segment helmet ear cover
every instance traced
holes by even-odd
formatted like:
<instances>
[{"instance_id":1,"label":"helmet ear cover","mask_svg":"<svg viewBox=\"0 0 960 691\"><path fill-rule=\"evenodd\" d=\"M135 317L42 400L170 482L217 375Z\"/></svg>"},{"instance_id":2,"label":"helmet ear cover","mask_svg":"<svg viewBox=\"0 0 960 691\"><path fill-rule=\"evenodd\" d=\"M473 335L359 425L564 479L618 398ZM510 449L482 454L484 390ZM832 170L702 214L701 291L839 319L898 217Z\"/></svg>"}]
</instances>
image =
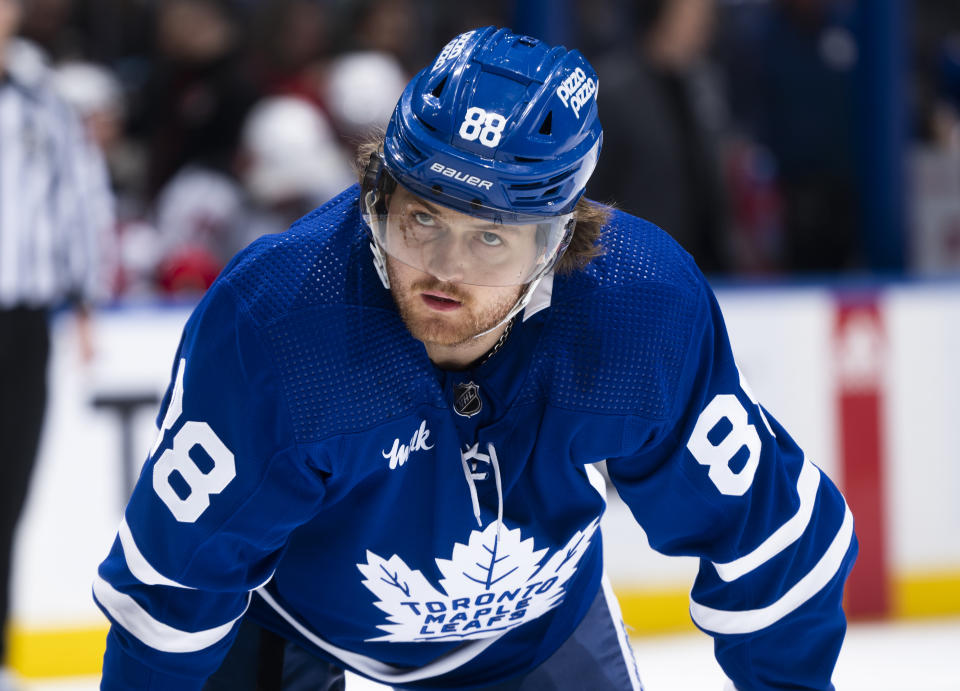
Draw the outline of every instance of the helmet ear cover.
<instances>
[{"instance_id":1,"label":"helmet ear cover","mask_svg":"<svg viewBox=\"0 0 960 691\"><path fill-rule=\"evenodd\" d=\"M370 241L369 245L373 256L374 267L385 289L390 288L386 257L377 237L378 233L374 226L378 219L386 217L388 208L388 197L395 189L397 184L395 179L385 167L382 152L376 151L370 155L362 177L359 201L360 213L366 226Z\"/></svg>"},{"instance_id":2,"label":"helmet ear cover","mask_svg":"<svg viewBox=\"0 0 960 691\"><path fill-rule=\"evenodd\" d=\"M365 216L374 215L385 215L387 211L387 203L389 195L395 190L397 183L395 179L386 168L382 152L376 151L371 154L365 167L361 185L360 203L361 207L361 214ZM372 191L373 197L368 200L368 196Z\"/></svg>"}]
</instances>

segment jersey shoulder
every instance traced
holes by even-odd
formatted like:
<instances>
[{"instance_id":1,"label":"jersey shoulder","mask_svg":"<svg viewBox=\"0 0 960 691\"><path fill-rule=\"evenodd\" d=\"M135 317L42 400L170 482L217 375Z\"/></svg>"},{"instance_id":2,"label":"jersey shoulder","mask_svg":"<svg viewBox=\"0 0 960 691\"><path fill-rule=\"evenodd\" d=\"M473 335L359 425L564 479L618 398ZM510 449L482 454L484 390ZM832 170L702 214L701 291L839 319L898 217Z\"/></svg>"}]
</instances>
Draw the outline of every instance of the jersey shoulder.
<instances>
[{"instance_id":1,"label":"jersey shoulder","mask_svg":"<svg viewBox=\"0 0 960 691\"><path fill-rule=\"evenodd\" d=\"M248 314L276 372L291 418L297 443L308 443L367 428L378 421L401 415L418 403L431 372L422 346L411 338L372 266L368 237L358 208L359 188L354 185L280 234L261 237L237 257L218 280L229 286L242 310Z\"/></svg>"},{"instance_id":2,"label":"jersey shoulder","mask_svg":"<svg viewBox=\"0 0 960 691\"><path fill-rule=\"evenodd\" d=\"M672 412L685 362L692 344L698 312L704 303L705 281L688 254L665 232L649 222L615 210L600 239L604 253L580 272L555 278L551 306L545 322L540 354L541 381L547 381L552 403L564 408L607 414L638 416L662 420Z\"/></svg>"},{"instance_id":3,"label":"jersey shoulder","mask_svg":"<svg viewBox=\"0 0 960 691\"><path fill-rule=\"evenodd\" d=\"M359 187L354 185L296 222L285 232L260 237L235 257L218 280L228 283L255 323L261 326L274 322L298 311L311 308L335 308L344 304L362 302L357 292L374 297L379 291L370 290L370 271L361 271L370 261L360 261L369 255L365 231L358 207Z\"/></svg>"},{"instance_id":4,"label":"jersey shoulder","mask_svg":"<svg viewBox=\"0 0 960 691\"><path fill-rule=\"evenodd\" d=\"M601 254L581 271L571 274L566 282L567 293L572 297L584 291L591 292L628 288L640 288L653 285L670 286L681 292L698 292L702 278L691 257L668 233L651 222L613 208L610 217L603 229L600 240Z\"/></svg>"}]
</instances>

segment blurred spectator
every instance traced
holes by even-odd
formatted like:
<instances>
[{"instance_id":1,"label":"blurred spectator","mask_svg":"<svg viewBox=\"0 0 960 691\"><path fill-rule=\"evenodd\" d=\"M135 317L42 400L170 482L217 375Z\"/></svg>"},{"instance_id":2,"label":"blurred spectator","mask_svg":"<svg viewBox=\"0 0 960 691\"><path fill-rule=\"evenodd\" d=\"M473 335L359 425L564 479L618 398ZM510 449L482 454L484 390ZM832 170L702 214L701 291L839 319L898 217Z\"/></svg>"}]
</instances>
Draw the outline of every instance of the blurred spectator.
<instances>
[{"instance_id":1,"label":"blurred spectator","mask_svg":"<svg viewBox=\"0 0 960 691\"><path fill-rule=\"evenodd\" d=\"M229 251L235 244L230 235L237 232L242 216L243 198L241 189L234 179L225 173L196 164L188 164L180 169L158 194L155 205L155 223L158 234L158 262L155 268L155 278L158 289L164 293L201 294L209 287L229 258Z\"/></svg>"},{"instance_id":2,"label":"blurred spectator","mask_svg":"<svg viewBox=\"0 0 960 691\"><path fill-rule=\"evenodd\" d=\"M76 55L78 40L75 32L68 22L73 5L73 0L20 0L23 7L23 14L19 30L19 34L41 48L47 56L55 61Z\"/></svg>"},{"instance_id":3,"label":"blurred spectator","mask_svg":"<svg viewBox=\"0 0 960 691\"><path fill-rule=\"evenodd\" d=\"M340 19L338 52L347 52L357 50L377 51L392 55L398 59L406 72L412 73L429 60L435 46L428 37L437 35L433 22L433 3L417 3L412 0L355 0L344 4L345 14Z\"/></svg>"},{"instance_id":4,"label":"blurred spectator","mask_svg":"<svg viewBox=\"0 0 960 691\"><path fill-rule=\"evenodd\" d=\"M116 191L111 181L114 177L113 170L122 160L120 151L124 113L124 104L119 82L107 69L93 63L68 62L55 67L52 74L52 83L57 92L74 110L80 118L86 134L86 146L96 150L85 157L88 169L81 173L85 179L98 180L98 186ZM105 294L111 296L118 294L121 286L119 249L120 243L115 222L115 208L116 194L91 200L91 213L98 218L97 225L103 232L99 265Z\"/></svg>"},{"instance_id":5,"label":"blurred spectator","mask_svg":"<svg viewBox=\"0 0 960 691\"><path fill-rule=\"evenodd\" d=\"M927 140L938 148L955 152L960 151L960 32L946 37L938 46L936 65L930 73L935 86L930 105Z\"/></svg>"},{"instance_id":6,"label":"blurred spectator","mask_svg":"<svg viewBox=\"0 0 960 691\"><path fill-rule=\"evenodd\" d=\"M138 81L146 65L146 56L152 45L153 26L155 22L157 1L151 0L73 0L67 35L71 37L74 49L59 58L91 60L108 66L117 73L117 77L125 84Z\"/></svg>"},{"instance_id":7,"label":"blurred spectator","mask_svg":"<svg viewBox=\"0 0 960 691\"><path fill-rule=\"evenodd\" d=\"M66 62L56 66L54 73L54 82L58 92L76 111L81 118L91 140L103 151L107 151L120 139L124 112L123 96L119 82L107 69L93 63L79 62Z\"/></svg>"},{"instance_id":8,"label":"blurred spectator","mask_svg":"<svg viewBox=\"0 0 960 691\"><path fill-rule=\"evenodd\" d=\"M858 196L854 127L854 77L858 48L851 29L853 4L844 0L778 0L768 3L753 3L727 8L728 32L722 51L727 60L733 109L738 120L771 154L783 207L783 251L779 266L788 271L832 271L855 267L860 263Z\"/></svg>"},{"instance_id":9,"label":"blurred spectator","mask_svg":"<svg viewBox=\"0 0 960 691\"><path fill-rule=\"evenodd\" d=\"M917 140L910 150L910 221L909 254L911 268L920 273L931 275L957 274L960 270L960 8L953 3L943 4L925 0L918 3L913 9L914 28L913 101Z\"/></svg>"},{"instance_id":10,"label":"blurred spectator","mask_svg":"<svg viewBox=\"0 0 960 691\"><path fill-rule=\"evenodd\" d=\"M404 72L399 62L393 56L386 53L370 51L359 51L344 54L334 59L328 66L322 89L323 99L333 124L339 135L349 143L361 140L373 129L385 127L409 78Z\"/></svg>"},{"instance_id":11,"label":"blurred spectator","mask_svg":"<svg viewBox=\"0 0 960 691\"><path fill-rule=\"evenodd\" d=\"M290 97L272 97L259 102L251 112L244 126L241 144L240 178L251 199L258 207L273 210L284 218L283 227L340 192L355 180L349 160L342 151L332 129L320 111L304 100Z\"/></svg>"},{"instance_id":12,"label":"blurred spectator","mask_svg":"<svg viewBox=\"0 0 960 691\"><path fill-rule=\"evenodd\" d=\"M128 109L121 83L113 72L101 65L92 62L68 61L55 67L55 80L59 93L78 112L92 140L101 150L106 159L112 184L120 206L120 217L127 218L138 215L142 212L142 198L146 190L144 153L143 149L124 135Z\"/></svg>"},{"instance_id":13,"label":"blurred spectator","mask_svg":"<svg viewBox=\"0 0 960 691\"><path fill-rule=\"evenodd\" d=\"M916 138L934 148L960 150L957 128L960 121L960 6L956 3L944 3L939 0L914 0L911 9L911 46L912 50L911 95Z\"/></svg>"},{"instance_id":14,"label":"blurred spectator","mask_svg":"<svg viewBox=\"0 0 960 691\"><path fill-rule=\"evenodd\" d=\"M134 104L131 125L132 133L147 139L149 155L148 189L152 196L186 163L198 163L215 170L228 170L236 148L243 119L257 97L257 92L243 71L239 22L225 0L165 0L159 7L157 26L157 50L156 63L140 97Z\"/></svg>"},{"instance_id":15,"label":"blurred spectator","mask_svg":"<svg viewBox=\"0 0 960 691\"><path fill-rule=\"evenodd\" d=\"M733 271L739 274L773 274L783 272L784 256L783 204L778 184L776 162L769 150L748 136L731 135L724 147L724 172L730 208L730 237Z\"/></svg>"},{"instance_id":16,"label":"blurred spectator","mask_svg":"<svg viewBox=\"0 0 960 691\"><path fill-rule=\"evenodd\" d=\"M624 0L576 0L578 32L578 44L585 55L601 55L606 52L610 51L611 47L633 42L634 24L626 13Z\"/></svg>"},{"instance_id":17,"label":"blurred spectator","mask_svg":"<svg viewBox=\"0 0 960 691\"><path fill-rule=\"evenodd\" d=\"M11 38L21 15L21 0L0 0L0 380L0 540L0 664L4 661L13 536L27 492L37 450L46 401L46 372L50 341L48 311L69 299L78 307L78 336L85 362L92 354L87 307L98 295L97 261L103 224L112 224L109 194L102 162L70 107L56 93L43 56L35 46ZM11 678L0 666L0 690L13 689Z\"/></svg>"},{"instance_id":18,"label":"blurred spectator","mask_svg":"<svg viewBox=\"0 0 960 691\"><path fill-rule=\"evenodd\" d=\"M598 61L605 141L617 144L604 149L586 194L601 201L612 201L627 211L652 221L674 236L708 274L730 270L725 201L718 160L718 139L725 117L725 106L716 76L705 58L712 34L715 7L712 0L654 0L637 4L633 43Z\"/></svg>"},{"instance_id":19,"label":"blurred spectator","mask_svg":"<svg viewBox=\"0 0 960 691\"><path fill-rule=\"evenodd\" d=\"M251 19L252 31L252 63L257 84L264 93L294 95L310 100L317 100L323 62L329 55L328 35L331 30L326 4L315 0L272 0L261 4Z\"/></svg>"},{"instance_id":20,"label":"blurred spectator","mask_svg":"<svg viewBox=\"0 0 960 691\"><path fill-rule=\"evenodd\" d=\"M106 159L111 181L119 206L119 215L124 219L140 215L142 211L142 198L145 192L145 162L142 148L125 136L125 124L128 110L124 93L120 82L113 72L95 62L68 61L55 67L55 83L60 94L79 114L91 139L100 149Z\"/></svg>"},{"instance_id":21,"label":"blurred spectator","mask_svg":"<svg viewBox=\"0 0 960 691\"><path fill-rule=\"evenodd\" d=\"M428 27L433 37L450 37L479 27L490 26L509 27L519 31L517 24L517 2L513 0L486 0L481 3L455 3L442 0L431 0L429 11L431 25ZM436 51L442 48L442 42L436 40L433 47ZM539 36L546 40L547 36ZM614 3L619 0L609 0Z\"/></svg>"},{"instance_id":22,"label":"blurred spectator","mask_svg":"<svg viewBox=\"0 0 960 691\"><path fill-rule=\"evenodd\" d=\"M244 125L240 149L232 174L191 164L179 171L158 196L155 217L161 240L162 258L157 270L158 286L166 293L199 293L206 289L233 255L260 235L283 231L295 220L334 196L353 182L353 172L330 126L317 108L305 100L292 97L271 97L259 102L251 111Z\"/></svg>"}]
</instances>

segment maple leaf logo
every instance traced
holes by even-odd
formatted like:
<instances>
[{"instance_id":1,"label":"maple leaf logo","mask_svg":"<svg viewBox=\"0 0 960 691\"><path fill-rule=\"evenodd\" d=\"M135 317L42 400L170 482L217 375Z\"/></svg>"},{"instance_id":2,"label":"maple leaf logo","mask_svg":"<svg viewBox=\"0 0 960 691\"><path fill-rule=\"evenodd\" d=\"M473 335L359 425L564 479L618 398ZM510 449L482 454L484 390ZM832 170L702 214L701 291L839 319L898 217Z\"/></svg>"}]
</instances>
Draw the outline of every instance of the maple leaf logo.
<instances>
[{"instance_id":1,"label":"maple leaf logo","mask_svg":"<svg viewBox=\"0 0 960 691\"><path fill-rule=\"evenodd\" d=\"M420 571L412 569L396 554L386 560L368 549L366 563L356 565L364 577L362 583L379 599L373 604L387 614L388 623L377 626L387 634L367 640L393 642L463 640L492 637L538 617L560 604L564 597L566 584L575 573L578 563L588 548L599 523L599 517L582 530L575 533L564 547L556 551L542 564L547 549L535 550L533 538L523 539L520 529L510 529L493 521L483 530L472 530L466 544L455 543L450 559L434 559L443 577L435 586Z\"/></svg>"}]
</instances>

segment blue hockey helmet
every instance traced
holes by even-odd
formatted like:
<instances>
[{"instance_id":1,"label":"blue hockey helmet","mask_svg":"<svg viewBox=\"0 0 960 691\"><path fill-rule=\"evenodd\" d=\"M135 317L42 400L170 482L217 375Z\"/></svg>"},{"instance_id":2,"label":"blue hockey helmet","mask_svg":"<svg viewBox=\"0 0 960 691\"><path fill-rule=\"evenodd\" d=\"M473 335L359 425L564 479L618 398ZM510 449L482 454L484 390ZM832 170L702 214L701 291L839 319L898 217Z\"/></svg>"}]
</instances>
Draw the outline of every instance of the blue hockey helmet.
<instances>
[{"instance_id":1,"label":"blue hockey helmet","mask_svg":"<svg viewBox=\"0 0 960 691\"><path fill-rule=\"evenodd\" d=\"M596 106L597 74L580 52L547 45L537 39L490 26L460 34L445 46L432 63L407 85L389 123L384 144L385 166L396 179L421 197L443 195L443 202L476 216L478 206L521 215L561 215L572 211L595 167L603 137Z\"/></svg>"},{"instance_id":2,"label":"blue hockey helmet","mask_svg":"<svg viewBox=\"0 0 960 691\"><path fill-rule=\"evenodd\" d=\"M429 66L416 75L405 88L388 125L382 155L368 167L361 204L377 245L397 258L388 241L383 172L418 197L459 212L506 225L535 224L540 251L537 264L509 279L508 284L526 284L553 267L570 238L572 213L595 166L603 140L596 102L598 78L593 68L578 51L548 45L539 40L492 26L463 33L448 43ZM475 275L477 284L506 284L499 276L493 283L484 275ZM426 262L410 261L411 252L405 250L400 260L416 265Z\"/></svg>"}]
</instances>

